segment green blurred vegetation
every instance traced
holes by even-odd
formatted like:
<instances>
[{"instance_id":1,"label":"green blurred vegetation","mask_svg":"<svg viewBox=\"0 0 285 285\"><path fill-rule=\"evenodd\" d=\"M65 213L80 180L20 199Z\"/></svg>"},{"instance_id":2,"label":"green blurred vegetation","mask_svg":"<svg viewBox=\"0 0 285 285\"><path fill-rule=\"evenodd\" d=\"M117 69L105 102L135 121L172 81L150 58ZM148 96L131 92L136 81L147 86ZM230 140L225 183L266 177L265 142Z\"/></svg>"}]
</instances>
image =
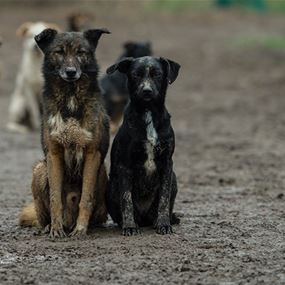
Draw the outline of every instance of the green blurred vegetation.
<instances>
[{"instance_id":1,"label":"green blurred vegetation","mask_svg":"<svg viewBox=\"0 0 285 285\"><path fill-rule=\"evenodd\" d=\"M264 11L266 8L267 7L266 2L265 0L215 0L215 3L217 7L225 8L236 7L242 8L251 9L259 11Z\"/></svg>"},{"instance_id":2,"label":"green blurred vegetation","mask_svg":"<svg viewBox=\"0 0 285 285\"><path fill-rule=\"evenodd\" d=\"M187 9L198 10L209 10L215 8L239 8L248 10L252 10L266 12L281 13L285 13L285 0L155 0L147 2L147 8L149 9L162 10L170 12L181 12L189 10Z\"/></svg>"},{"instance_id":3,"label":"green blurred vegetation","mask_svg":"<svg viewBox=\"0 0 285 285\"><path fill-rule=\"evenodd\" d=\"M252 48L261 47L272 50L285 50L285 37L281 36L269 36L267 37L258 37L242 38L235 40L234 39L233 45L239 48Z\"/></svg>"},{"instance_id":4,"label":"green blurred vegetation","mask_svg":"<svg viewBox=\"0 0 285 285\"><path fill-rule=\"evenodd\" d=\"M155 1L148 2L148 7L151 9L159 10L163 10L171 12L181 12L186 10L184 9L192 9L192 8L196 10L205 9L209 9L211 8L213 4L213 0L153 0Z\"/></svg>"},{"instance_id":5,"label":"green blurred vegetation","mask_svg":"<svg viewBox=\"0 0 285 285\"><path fill-rule=\"evenodd\" d=\"M268 11L280 13L285 13L285 0L267 0L266 2L268 9Z\"/></svg>"}]
</instances>

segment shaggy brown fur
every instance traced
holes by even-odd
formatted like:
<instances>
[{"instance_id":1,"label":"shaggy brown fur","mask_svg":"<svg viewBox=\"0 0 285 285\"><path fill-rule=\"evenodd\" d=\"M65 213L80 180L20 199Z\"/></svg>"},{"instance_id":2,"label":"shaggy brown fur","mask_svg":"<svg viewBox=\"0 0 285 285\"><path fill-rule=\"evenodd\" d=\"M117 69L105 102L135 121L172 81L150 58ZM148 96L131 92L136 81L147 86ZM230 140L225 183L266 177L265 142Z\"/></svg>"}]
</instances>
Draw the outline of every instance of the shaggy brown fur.
<instances>
[{"instance_id":1,"label":"shaggy brown fur","mask_svg":"<svg viewBox=\"0 0 285 285\"><path fill-rule=\"evenodd\" d=\"M43 231L48 233L50 230L50 207L47 186L48 188L47 167L45 161L39 161L33 169L32 191L35 198L36 202L31 203L24 208L19 218L19 225L27 227L42 227L42 225L46 225ZM81 196L80 188L75 185L67 184L64 187L63 212L63 225L65 230L67 231L75 226L79 210L79 204ZM106 221L105 213L100 213L100 207L94 210L94 215L91 219L90 225L100 224ZM97 186L100 189L105 189L107 182L107 173L104 164L99 175L101 179L97 182L102 184ZM96 206L96 202L94 198L94 206ZM36 206L39 208L36 210Z\"/></svg>"},{"instance_id":2,"label":"shaggy brown fur","mask_svg":"<svg viewBox=\"0 0 285 285\"><path fill-rule=\"evenodd\" d=\"M107 181L107 176L104 161L109 145L109 122L102 101L97 81L98 69L94 53L98 41L102 33L109 33L105 30L89 30L84 33L64 33L58 34L55 30L47 29L37 36L36 40L45 55L43 71L45 80L42 130L42 145L45 156L44 160L36 165L33 172L32 189L37 216L37 220L40 226L49 230L51 238L62 237L69 233L73 235L81 235L86 234L88 227L96 223L104 223L107 219L107 213L105 199L105 193ZM75 206L68 202L68 193L76 193ZM71 210L69 205L73 205Z\"/></svg>"}]
</instances>

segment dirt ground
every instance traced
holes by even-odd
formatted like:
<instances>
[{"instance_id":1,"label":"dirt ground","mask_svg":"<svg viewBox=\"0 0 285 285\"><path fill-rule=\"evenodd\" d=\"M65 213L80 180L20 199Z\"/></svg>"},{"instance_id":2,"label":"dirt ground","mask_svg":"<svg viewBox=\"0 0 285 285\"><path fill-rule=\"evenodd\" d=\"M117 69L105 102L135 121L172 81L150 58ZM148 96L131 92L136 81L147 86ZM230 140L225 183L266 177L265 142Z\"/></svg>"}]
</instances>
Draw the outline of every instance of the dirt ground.
<instances>
[{"instance_id":1,"label":"dirt ground","mask_svg":"<svg viewBox=\"0 0 285 285\"><path fill-rule=\"evenodd\" d=\"M151 12L129 2L111 2L107 1L89 8L96 14L96 27L107 27L112 31L112 35L103 36L98 48L97 56L103 72L121 53L121 43L127 40L151 40L156 54L173 59L182 64L181 75L169 89L167 102L176 134L177 145L174 160L179 186L175 210L184 214L180 225L174 227L175 235L159 236L151 229L143 229L141 236L126 237L120 236L120 230L110 222L105 228L97 229L83 240L67 239L54 241L32 229L23 229L18 226L18 215L22 207L32 199L30 190L31 168L35 161L42 158L39 134L35 133L23 135L10 133L5 130L9 100L21 54L21 41L15 37L15 30L22 22L42 19L64 25L65 15L76 8L75 6L0 6L0 31L4 44L0 51L3 72L0 87L0 126L1 130L0 149L1 156L0 171L0 284L221 284L225 285L248 284L285 284L285 146L285 52L261 47L241 47L237 42L243 38L274 36L284 36L285 17L274 15L270 16L224 12L193 12L178 14Z\"/></svg>"}]
</instances>

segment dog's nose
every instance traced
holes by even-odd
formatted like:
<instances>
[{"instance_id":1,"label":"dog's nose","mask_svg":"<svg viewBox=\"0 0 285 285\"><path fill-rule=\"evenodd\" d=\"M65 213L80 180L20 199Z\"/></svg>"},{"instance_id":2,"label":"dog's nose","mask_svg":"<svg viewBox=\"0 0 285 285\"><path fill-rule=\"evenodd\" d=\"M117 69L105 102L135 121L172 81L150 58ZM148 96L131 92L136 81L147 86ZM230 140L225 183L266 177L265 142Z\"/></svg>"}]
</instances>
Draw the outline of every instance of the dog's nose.
<instances>
[{"instance_id":1,"label":"dog's nose","mask_svg":"<svg viewBox=\"0 0 285 285\"><path fill-rule=\"evenodd\" d=\"M75 77L76 73L76 68L74 67L67 67L66 69L66 73L68 77Z\"/></svg>"},{"instance_id":2,"label":"dog's nose","mask_svg":"<svg viewBox=\"0 0 285 285\"><path fill-rule=\"evenodd\" d=\"M151 99L151 98L153 94L153 92L151 88L145 88L141 91L143 91L143 96L145 100L147 100Z\"/></svg>"}]
</instances>

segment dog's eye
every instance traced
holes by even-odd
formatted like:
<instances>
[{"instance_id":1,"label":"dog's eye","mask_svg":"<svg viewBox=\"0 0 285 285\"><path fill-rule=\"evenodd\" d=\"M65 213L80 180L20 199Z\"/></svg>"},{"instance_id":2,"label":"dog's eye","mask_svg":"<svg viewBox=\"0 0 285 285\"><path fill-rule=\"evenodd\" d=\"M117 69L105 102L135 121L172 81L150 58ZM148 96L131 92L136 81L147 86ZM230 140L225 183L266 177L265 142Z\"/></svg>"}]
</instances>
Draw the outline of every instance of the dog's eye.
<instances>
[{"instance_id":1,"label":"dog's eye","mask_svg":"<svg viewBox=\"0 0 285 285\"><path fill-rule=\"evenodd\" d=\"M64 50L62 49L57 49L59 50L54 50L54 53L59 55L63 55L64 54Z\"/></svg>"},{"instance_id":2,"label":"dog's eye","mask_svg":"<svg viewBox=\"0 0 285 285\"><path fill-rule=\"evenodd\" d=\"M141 74L137 73L133 73L132 76L134 79L138 79L141 78Z\"/></svg>"},{"instance_id":3,"label":"dog's eye","mask_svg":"<svg viewBox=\"0 0 285 285\"><path fill-rule=\"evenodd\" d=\"M82 49L77 51L77 55L81 56L86 54L87 52L88 51Z\"/></svg>"},{"instance_id":4,"label":"dog's eye","mask_svg":"<svg viewBox=\"0 0 285 285\"><path fill-rule=\"evenodd\" d=\"M161 73L152 72L150 75L152 78L157 79L161 79L162 75Z\"/></svg>"}]
</instances>

